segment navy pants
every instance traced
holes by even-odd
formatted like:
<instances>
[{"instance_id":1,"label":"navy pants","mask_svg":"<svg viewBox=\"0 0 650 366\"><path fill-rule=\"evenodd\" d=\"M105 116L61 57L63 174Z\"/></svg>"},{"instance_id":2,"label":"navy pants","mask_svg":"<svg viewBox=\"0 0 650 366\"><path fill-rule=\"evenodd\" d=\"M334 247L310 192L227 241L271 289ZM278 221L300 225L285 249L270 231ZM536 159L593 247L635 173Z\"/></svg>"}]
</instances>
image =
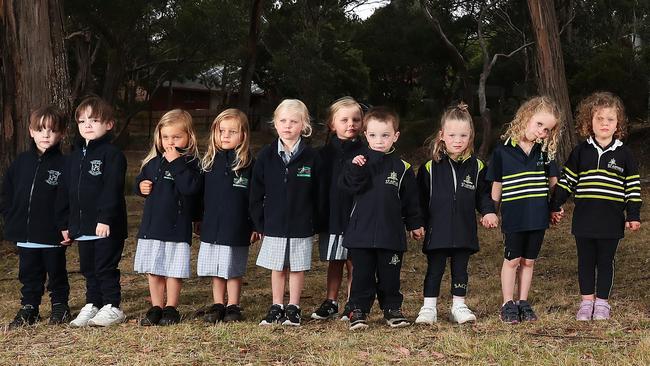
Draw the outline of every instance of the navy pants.
<instances>
[{"instance_id":1,"label":"navy pants","mask_svg":"<svg viewBox=\"0 0 650 366\"><path fill-rule=\"evenodd\" d=\"M381 249L349 249L349 253L352 260L353 268L352 280L349 303L353 309L360 309L365 313L369 313L376 296L382 310L400 309L403 301L403 296L400 291L400 274L402 263L403 252Z\"/></svg>"},{"instance_id":2,"label":"navy pants","mask_svg":"<svg viewBox=\"0 0 650 366\"><path fill-rule=\"evenodd\" d=\"M78 242L80 265L80 269L86 280L86 303L91 303L100 308L104 305L110 304L116 307L120 307L121 297L120 274L118 267L124 246L124 240L109 237L95 240L81 241Z\"/></svg>"},{"instance_id":3,"label":"navy pants","mask_svg":"<svg viewBox=\"0 0 650 366\"><path fill-rule=\"evenodd\" d=\"M450 258L451 280L451 293L455 296L466 296L468 281L468 271L467 273L468 262L472 251L465 249L439 249L426 252L428 265L424 283L424 297L439 297L441 280L445 271L446 264L448 256Z\"/></svg>"},{"instance_id":4,"label":"navy pants","mask_svg":"<svg viewBox=\"0 0 650 366\"><path fill-rule=\"evenodd\" d=\"M51 303L55 304L59 303L64 304L68 303L70 289L68 279L68 274L66 268L66 247L50 248L28 248L18 247L19 255L19 280L22 284L21 293L22 297L21 302L22 305L31 305L38 309L45 290L45 284L47 278L47 289L50 293Z\"/></svg>"},{"instance_id":5,"label":"navy pants","mask_svg":"<svg viewBox=\"0 0 650 366\"><path fill-rule=\"evenodd\" d=\"M578 264L579 284L581 295L591 295L595 293L598 298L604 299L608 299L613 285L614 267L614 258L619 241L619 239L604 239L582 238L576 237L578 260Z\"/></svg>"}]
</instances>

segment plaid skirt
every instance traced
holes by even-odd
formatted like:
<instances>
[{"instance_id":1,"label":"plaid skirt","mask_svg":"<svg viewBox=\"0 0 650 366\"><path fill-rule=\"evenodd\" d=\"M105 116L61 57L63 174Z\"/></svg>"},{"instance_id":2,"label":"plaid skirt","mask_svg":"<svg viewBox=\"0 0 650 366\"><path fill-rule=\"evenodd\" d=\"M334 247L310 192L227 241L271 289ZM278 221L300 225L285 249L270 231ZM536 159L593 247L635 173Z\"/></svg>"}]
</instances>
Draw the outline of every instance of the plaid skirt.
<instances>
[{"instance_id":1,"label":"plaid skirt","mask_svg":"<svg viewBox=\"0 0 650 366\"><path fill-rule=\"evenodd\" d=\"M168 242L150 239L138 239L136 252L134 262L134 271L141 273L146 273L161 276L176 278L190 278L190 260L191 252L189 243L177 242Z\"/></svg>"},{"instance_id":2,"label":"plaid skirt","mask_svg":"<svg viewBox=\"0 0 650 366\"><path fill-rule=\"evenodd\" d=\"M348 252L347 248L344 248L342 244L343 242L343 236L338 234L333 234L323 233L319 235L319 248L320 260L323 261L348 260Z\"/></svg>"},{"instance_id":3,"label":"plaid skirt","mask_svg":"<svg viewBox=\"0 0 650 366\"><path fill-rule=\"evenodd\" d=\"M265 236L262 243L256 264L259 266L272 270L279 271L289 268L291 272L296 272L310 270L313 241L313 236L305 238L282 238Z\"/></svg>"},{"instance_id":4,"label":"plaid skirt","mask_svg":"<svg viewBox=\"0 0 650 366\"><path fill-rule=\"evenodd\" d=\"M217 277L227 279L241 277L245 274L246 270L249 250L249 246L230 246L213 244L201 242L198 256L197 267L197 272L198 276L204 276Z\"/></svg>"}]
</instances>

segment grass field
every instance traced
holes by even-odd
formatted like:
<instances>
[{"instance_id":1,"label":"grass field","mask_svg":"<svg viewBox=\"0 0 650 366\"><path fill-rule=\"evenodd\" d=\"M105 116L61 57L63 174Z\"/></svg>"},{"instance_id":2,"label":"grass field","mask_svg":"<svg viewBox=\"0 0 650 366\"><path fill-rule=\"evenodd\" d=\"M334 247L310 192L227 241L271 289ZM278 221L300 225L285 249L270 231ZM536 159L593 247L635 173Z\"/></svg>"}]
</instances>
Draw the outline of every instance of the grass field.
<instances>
[{"instance_id":1,"label":"grass field","mask_svg":"<svg viewBox=\"0 0 650 366\"><path fill-rule=\"evenodd\" d=\"M269 272L254 265L259 243L252 248L242 298L246 321L236 324L206 325L193 317L196 311L212 302L209 280L194 277L185 283L179 308L184 318L182 324L171 327L141 328L137 323L149 307L146 277L132 271L136 234L143 203L142 199L130 195L127 199L129 213L130 233L120 267L122 271L123 309L128 315L127 323L107 329L75 329L64 326L49 326L45 324L50 312L49 299L45 296L40 314L46 318L35 326L20 330L0 332L0 364L45 365L224 364L407 364L574 365L580 364L633 365L650 365L650 300L648 267L650 263L650 227L645 223L639 232L630 234L622 241L617 254L615 284L611 300L613 316L612 321L580 323L573 319L579 301L575 247L568 220L549 230L536 269L530 299L540 318L538 322L512 326L503 324L497 318L501 302L499 274L503 253L500 232L480 229L481 249L470 261L470 281L468 303L478 316L478 324L466 326L451 325L447 320L451 303L448 272L444 277L442 296L438 301L439 321L435 326L413 326L402 329L390 329L382 323L379 310L375 307L368 332L349 333L345 323L338 321L322 322L309 320L309 314L324 300L326 265L318 261L315 248L312 272L308 272L302 302L304 324L299 328L257 326L271 302ZM421 304L421 287L427 264L418 243L410 242L402 270L402 291L405 297L403 310L413 321ZM5 244L0 249L0 323L9 324L18 308L20 296L17 278L17 257L13 246ZM84 281L79 271L77 247L68 250L68 266L72 291L70 303L74 313L84 305ZM141 153L130 153L129 158L131 175L136 169ZM650 208L646 204L641 217L649 218ZM195 270L198 245L194 245L193 266ZM648 198L649 186L644 185L643 195Z\"/></svg>"}]
</instances>

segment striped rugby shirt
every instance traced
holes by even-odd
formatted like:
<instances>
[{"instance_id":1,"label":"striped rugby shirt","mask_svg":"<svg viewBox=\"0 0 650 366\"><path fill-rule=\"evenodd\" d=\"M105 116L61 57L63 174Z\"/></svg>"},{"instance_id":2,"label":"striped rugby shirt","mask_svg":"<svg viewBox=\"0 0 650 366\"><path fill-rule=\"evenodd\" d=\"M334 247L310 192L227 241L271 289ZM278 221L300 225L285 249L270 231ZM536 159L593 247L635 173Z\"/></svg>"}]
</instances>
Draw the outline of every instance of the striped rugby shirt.
<instances>
[{"instance_id":1,"label":"striped rugby shirt","mask_svg":"<svg viewBox=\"0 0 650 366\"><path fill-rule=\"evenodd\" d=\"M554 160L549 160L547 153L542 150L542 144L535 143L529 154L525 153L514 139L508 138L504 143L496 146L485 178L489 181L502 183L501 209L502 219L501 227L503 233L508 233L546 229L549 225L549 178L559 176L559 170Z\"/></svg>"},{"instance_id":2,"label":"striped rugby shirt","mask_svg":"<svg viewBox=\"0 0 650 366\"><path fill-rule=\"evenodd\" d=\"M632 154L631 150L619 140L614 140L609 146L602 148L590 136L586 141L581 143L574 148L562 171L562 175L552 199L551 204L552 211L559 211L562 204L573 194L575 199L575 209L573 215L572 232L576 237L611 239L618 239L624 236L624 221L640 221L641 195L640 177L638 171L638 165Z\"/></svg>"}]
</instances>

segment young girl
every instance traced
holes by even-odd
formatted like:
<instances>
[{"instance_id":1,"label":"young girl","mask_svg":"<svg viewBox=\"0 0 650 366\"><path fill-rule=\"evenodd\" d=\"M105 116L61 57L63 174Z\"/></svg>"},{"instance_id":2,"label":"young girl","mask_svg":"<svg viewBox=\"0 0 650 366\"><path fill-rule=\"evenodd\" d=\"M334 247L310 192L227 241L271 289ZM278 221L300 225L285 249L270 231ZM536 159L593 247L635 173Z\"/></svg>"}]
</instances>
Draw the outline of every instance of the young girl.
<instances>
[{"instance_id":1,"label":"young girl","mask_svg":"<svg viewBox=\"0 0 650 366\"><path fill-rule=\"evenodd\" d=\"M427 224L423 250L427 257L427 272L424 282L424 302L415 323L432 324L437 321L436 303L447 258L450 258L452 302L450 320L460 324L476 321L476 317L465 304L468 281L467 267L470 256L479 250L475 210L479 211L483 216L481 222L485 227L492 228L499 224L490 195L490 185L485 179L486 170L484 163L473 155L474 130L471 116L467 104L462 103L455 107L450 108L442 115L440 131L430 139L431 159L418 170L418 181L421 211Z\"/></svg>"},{"instance_id":2,"label":"young girl","mask_svg":"<svg viewBox=\"0 0 650 366\"><path fill-rule=\"evenodd\" d=\"M134 271L147 274L152 305L140 323L144 326L157 325L172 325L180 322L180 315L177 308L183 278L190 278L190 247L192 236L192 221L197 205L197 195L200 191L201 182L197 144L190 113L180 109L175 109L164 114L155 128L153 146L143 161L140 174L136 178L137 193L146 198L140 227L134 265Z\"/></svg>"},{"instance_id":3,"label":"young girl","mask_svg":"<svg viewBox=\"0 0 650 366\"><path fill-rule=\"evenodd\" d=\"M337 184L339 176L345 162L362 153L364 147L359 136L362 126L362 110L359 104L351 97L344 97L334 102L330 107L327 124L328 132L332 134L327 144L318 151L322 166L319 185L320 193L319 201L320 205L319 212L322 231L319 236L320 260L329 261L327 274L326 291L326 298L320 306L311 316L314 319L324 320L333 318L337 316L339 309L337 301L339 291L343 278L343 267L347 267L348 276L347 281L348 297L350 288L352 268L347 249L342 246L344 233L348 222L352 205L352 196L339 189ZM347 318L349 311L344 310L343 318Z\"/></svg>"},{"instance_id":4,"label":"young girl","mask_svg":"<svg viewBox=\"0 0 650 366\"><path fill-rule=\"evenodd\" d=\"M496 147L485 179L492 181L492 199L497 202L501 201L502 219L502 228L505 243L504 260L501 272L502 295L504 303L501 308L500 317L503 322L514 324L520 321L533 321L538 318L527 300L531 284L535 260L538 256L549 221L549 197L559 175L554 159L561 129L559 125L560 113L557 106L550 98L544 96L531 98L521 106L502 137L505 141ZM518 283L519 302L514 303L513 296L516 279Z\"/></svg>"},{"instance_id":5,"label":"young girl","mask_svg":"<svg viewBox=\"0 0 650 366\"><path fill-rule=\"evenodd\" d=\"M304 282L304 271L309 270L311 266L311 257L317 199L317 153L301 138L310 136L312 131L308 111L304 103L298 100L287 99L281 102L274 112L273 121L279 137L277 141L265 147L259 152L253 172L250 201L251 215L256 231L263 235L262 245L257 260L257 265L272 270L271 283L273 303L260 325L280 324L294 326L299 326L301 322L300 297ZM289 277L289 303L285 308L283 304L285 281Z\"/></svg>"},{"instance_id":6,"label":"young girl","mask_svg":"<svg viewBox=\"0 0 650 366\"><path fill-rule=\"evenodd\" d=\"M208 149L202 161L204 196L203 224L201 228L201 244L198 257L197 270L198 276L212 276L213 304L204 317L205 321L213 324L219 321L238 321L242 319L241 309L239 305L242 281L246 268L250 243L257 240L257 234L253 232L249 212L249 203L250 183L253 161L249 148L250 144L250 134L247 116L241 111L236 109L227 109L218 115L212 123Z\"/></svg>"},{"instance_id":7,"label":"young girl","mask_svg":"<svg viewBox=\"0 0 650 366\"><path fill-rule=\"evenodd\" d=\"M628 147L624 146L621 140L626 134L626 118L623 103L617 96L607 92L596 92L579 103L576 119L576 127L578 134L587 140L575 147L564 167L561 179L551 201L552 220L557 223L564 213L560 206L575 192L575 209L573 214L572 233L575 237L577 247L579 283L582 300L575 318L580 321L605 320L610 318L610 307L607 300L613 284L614 257L619 241L624 237L624 228L636 231L640 226L641 189L637 163Z\"/></svg>"}]
</instances>

